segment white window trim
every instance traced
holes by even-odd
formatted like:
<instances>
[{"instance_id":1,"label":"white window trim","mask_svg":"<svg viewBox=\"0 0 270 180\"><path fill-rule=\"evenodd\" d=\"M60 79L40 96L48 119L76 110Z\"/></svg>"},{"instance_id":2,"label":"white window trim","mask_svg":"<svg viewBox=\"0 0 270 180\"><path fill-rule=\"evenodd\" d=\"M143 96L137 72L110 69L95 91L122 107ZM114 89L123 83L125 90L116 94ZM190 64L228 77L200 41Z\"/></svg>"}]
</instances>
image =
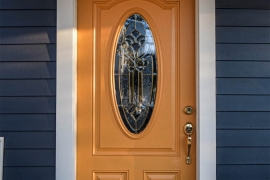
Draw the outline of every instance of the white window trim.
<instances>
[{"instance_id":1,"label":"white window trim","mask_svg":"<svg viewBox=\"0 0 270 180\"><path fill-rule=\"evenodd\" d=\"M56 122L56 180L76 180L76 95L76 51L77 45L76 41L77 37L76 26L77 10L76 0L57 0L57 69ZM216 180L216 109L215 58L215 0L196 0L196 46L197 78L197 148L197 180Z\"/></svg>"},{"instance_id":2,"label":"white window trim","mask_svg":"<svg viewBox=\"0 0 270 180\"><path fill-rule=\"evenodd\" d=\"M0 180L4 179L3 178L3 162L4 148L4 137L0 137Z\"/></svg>"}]
</instances>

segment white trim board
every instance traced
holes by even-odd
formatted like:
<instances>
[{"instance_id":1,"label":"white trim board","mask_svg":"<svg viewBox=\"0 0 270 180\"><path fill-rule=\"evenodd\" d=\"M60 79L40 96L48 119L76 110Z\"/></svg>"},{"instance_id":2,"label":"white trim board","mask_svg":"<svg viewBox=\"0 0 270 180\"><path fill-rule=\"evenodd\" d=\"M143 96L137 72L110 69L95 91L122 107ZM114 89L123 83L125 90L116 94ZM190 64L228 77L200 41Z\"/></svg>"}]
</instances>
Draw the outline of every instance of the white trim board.
<instances>
[{"instance_id":1,"label":"white trim board","mask_svg":"<svg viewBox=\"0 0 270 180\"><path fill-rule=\"evenodd\" d=\"M0 137L0 180L4 179L3 178L3 159L4 155L3 157L4 153L4 137Z\"/></svg>"},{"instance_id":2,"label":"white trim board","mask_svg":"<svg viewBox=\"0 0 270 180\"><path fill-rule=\"evenodd\" d=\"M197 79L197 123L196 121L197 129L197 180L216 180L216 76L215 57L216 59L215 44L216 41L215 36L215 0L196 0L196 45Z\"/></svg>"},{"instance_id":3,"label":"white trim board","mask_svg":"<svg viewBox=\"0 0 270 180\"><path fill-rule=\"evenodd\" d=\"M76 61L76 47L77 49L76 34L76 0L57 0L57 81L56 124L56 180L76 180ZM216 86L215 81L215 0L196 0L196 51L197 73L197 131L197 180L216 180L216 97L215 90Z\"/></svg>"},{"instance_id":4,"label":"white trim board","mask_svg":"<svg viewBox=\"0 0 270 180\"><path fill-rule=\"evenodd\" d=\"M76 180L76 88L76 63L76 56L77 42L76 21L77 17L76 8L76 0L57 0L57 80L56 85L57 89L56 96L56 180Z\"/></svg>"}]
</instances>

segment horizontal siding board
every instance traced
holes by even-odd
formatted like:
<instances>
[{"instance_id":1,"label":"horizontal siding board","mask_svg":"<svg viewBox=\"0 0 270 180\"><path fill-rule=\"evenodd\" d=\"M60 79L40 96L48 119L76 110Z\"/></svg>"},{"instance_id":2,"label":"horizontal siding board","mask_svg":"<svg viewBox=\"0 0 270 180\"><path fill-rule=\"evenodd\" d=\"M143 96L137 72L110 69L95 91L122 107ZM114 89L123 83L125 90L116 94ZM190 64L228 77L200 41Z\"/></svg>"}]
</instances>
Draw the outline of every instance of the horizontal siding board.
<instances>
[{"instance_id":1,"label":"horizontal siding board","mask_svg":"<svg viewBox=\"0 0 270 180\"><path fill-rule=\"evenodd\" d=\"M0 3L0 9L56 9L56 0L23 0L1 0Z\"/></svg>"},{"instance_id":2,"label":"horizontal siding board","mask_svg":"<svg viewBox=\"0 0 270 180\"><path fill-rule=\"evenodd\" d=\"M0 97L0 113L55 113L56 111L56 101L55 97Z\"/></svg>"},{"instance_id":3,"label":"horizontal siding board","mask_svg":"<svg viewBox=\"0 0 270 180\"><path fill-rule=\"evenodd\" d=\"M216 132L217 138L217 147L230 147L234 146L237 147L254 146L252 147L259 146L270 146L270 130L217 130L217 134ZM269 163L270 165L270 160Z\"/></svg>"},{"instance_id":4,"label":"horizontal siding board","mask_svg":"<svg viewBox=\"0 0 270 180\"><path fill-rule=\"evenodd\" d=\"M216 26L270 26L270 11L268 10L264 10L246 9L216 9Z\"/></svg>"},{"instance_id":5,"label":"horizontal siding board","mask_svg":"<svg viewBox=\"0 0 270 180\"><path fill-rule=\"evenodd\" d=\"M38 80L0 80L0 96L49 96L56 95L56 80L54 79L40 79Z\"/></svg>"},{"instance_id":6,"label":"horizontal siding board","mask_svg":"<svg viewBox=\"0 0 270 180\"><path fill-rule=\"evenodd\" d=\"M217 112L217 118L216 116L217 122L217 129L261 129L259 130L266 129L270 129L270 112Z\"/></svg>"},{"instance_id":7,"label":"horizontal siding board","mask_svg":"<svg viewBox=\"0 0 270 180\"><path fill-rule=\"evenodd\" d=\"M55 179L55 175L56 117L56 52L56 0L42 0L38 1L32 0L1 0L0 5L0 107L0 136L5 137L4 166L3 180L19 179L22 180L42 180Z\"/></svg>"},{"instance_id":8,"label":"horizontal siding board","mask_svg":"<svg viewBox=\"0 0 270 180\"><path fill-rule=\"evenodd\" d=\"M45 43L56 43L56 28L54 27L14 27L10 28L0 28L0 44L35 44L40 43L38 44Z\"/></svg>"},{"instance_id":9,"label":"horizontal siding board","mask_svg":"<svg viewBox=\"0 0 270 180\"><path fill-rule=\"evenodd\" d=\"M269 78L270 76L270 62L266 62L246 61L217 61L216 64L217 73L216 76L219 77L234 77L232 78L239 77L260 77Z\"/></svg>"},{"instance_id":10,"label":"horizontal siding board","mask_svg":"<svg viewBox=\"0 0 270 180\"><path fill-rule=\"evenodd\" d=\"M260 9L270 9L270 1L268 0L216 0L215 2L216 8L243 8Z\"/></svg>"},{"instance_id":11,"label":"horizontal siding board","mask_svg":"<svg viewBox=\"0 0 270 180\"><path fill-rule=\"evenodd\" d=\"M1 10L0 13L0 27L19 26L56 26L56 10Z\"/></svg>"},{"instance_id":12,"label":"horizontal siding board","mask_svg":"<svg viewBox=\"0 0 270 180\"><path fill-rule=\"evenodd\" d=\"M219 60L263 60L270 61L270 44L216 44L216 59Z\"/></svg>"},{"instance_id":13,"label":"horizontal siding board","mask_svg":"<svg viewBox=\"0 0 270 180\"><path fill-rule=\"evenodd\" d=\"M266 94L264 95L270 94L270 77L269 79L249 78L217 78L216 82L217 92L215 93L220 94Z\"/></svg>"},{"instance_id":14,"label":"horizontal siding board","mask_svg":"<svg viewBox=\"0 0 270 180\"><path fill-rule=\"evenodd\" d=\"M270 111L270 96L259 96L239 95L217 95L217 111Z\"/></svg>"},{"instance_id":15,"label":"horizontal siding board","mask_svg":"<svg viewBox=\"0 0 270 180\"><path fill-rule=\"evenodd\" d=\"M55 167L4 167L3 172L3 179L6 180L46 180L51 180L55 179Z\"/></svg>"},{"instance_id":16,"label":"horizontal siding board","mask_svg":"<svg viewBox=\"0 0 270 180\"><path fill-rule=\"evenodd\" d=\"M261 164L270 165L270 147L258 147L256 148L217 148L217 164L227 164L225 165L234 164Z\"/></svg>"},{"instance_id":17,"label":"horizontal siding board","mask_svg":"<svg viewBox=\"0 0 270 180\"><path fill-rule=\"evenodd\" d=\"M5 150L4 163L4 167L7 166L55 166L55 150L46 150L42 149L30 150L13 150L7 149Z\"/></svg>"},{"instance_id":18,"label":"horizontal siding board","mask_svg":"<svg viewBox=\"0 0 270 180\"><path fill-rule=\"evenodd\" d=\"M216 170L217 176L217 180L269 180L270 178L270 165L217 165L217 172Z\"/></svg>"},{"instance_id":19,"label":"horizontal siding board","mask_svg":"<svg viewBox=\"0 0 270 180\"><path fill-rule=\"evenodd\" d=\"M0 114L0 131L49 131L55 131L56 127L56 118L55 114Z\"/></svg>"},{"instance_id":20,"label":"horizontal siding board","mask_svg":"<svg viewBox=\"0 0 270 180\"><path fill-rule=\"evenodd\" d=\"M270 43L270 27L216 27L216 42L219 43Z\"/></svg>"},{"instance_id":21,"label":"horizontal siding board","mask_svg":"<svg viewBox=\"0 0 270 180\"><path fill-rule=\"evenodd\" d=\"M217 150L216 154L217 162L217 180L243 180L241 179L263 180L270 179L270 86L270 43L270 0L216 0L216 66L217 114L217 129L216 133L217 139Z\"/></svg>"},{"instance_id":22,"label":"horizontal siding board","mask_svg":"<svg viewBox=\"0 0 270 180\"><path fill-rule=\"evenodd\" d=\"M51 148L55 148L55 132L0 132L0 137L5 137L5 143L4 148L7 149L11 149L9 148L16 149L20 149L35 148L40 149Z\"/></svg>"},{"instance_id":23,"label":"horizontal siding board","mask_svg":"<svg viewBox=\"0 0 270 180\"><path fill-rule=\"evenodd\" d=\"M0 79L24 79L49 78L56 78L56 63L54 62L1 62L0 65Z\"/></svg>"},{"instance_id":24,"label":"horizontal siding board","mask_svg":"<svg viewBox=\"0 0 270 180\"><path fill-rule=\"evenodd\" d=\"M54 44L37 44L33 45L0 45L0 61L56 61L56 45Z\"/></svg>"}]
</instances>

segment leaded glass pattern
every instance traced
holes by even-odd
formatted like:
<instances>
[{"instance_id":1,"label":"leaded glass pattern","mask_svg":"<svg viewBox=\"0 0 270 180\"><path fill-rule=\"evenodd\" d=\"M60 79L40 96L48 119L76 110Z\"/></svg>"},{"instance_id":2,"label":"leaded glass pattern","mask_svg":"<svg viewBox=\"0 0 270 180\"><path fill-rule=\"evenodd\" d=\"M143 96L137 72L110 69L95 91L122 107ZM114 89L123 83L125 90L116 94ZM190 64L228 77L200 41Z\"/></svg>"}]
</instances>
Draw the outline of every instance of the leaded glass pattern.
<instances>
[{"instance_id":1,"label":"leaded glass pattern","mask_svg":"<svg viewBox=\"0 0 270 180\"><path fill-rule=\"evenodd\" d=\"M138 14L133 14L127 19L122 28L118 38L115 59L115 66L114 73L116 97L118 107L122 120L129 131L135 134L137 134L143 131L147 125L151 117L155 103L155 100L157 88L157 69L156 48L150 27L144 18Z\"/></svg>"}]
</instances>

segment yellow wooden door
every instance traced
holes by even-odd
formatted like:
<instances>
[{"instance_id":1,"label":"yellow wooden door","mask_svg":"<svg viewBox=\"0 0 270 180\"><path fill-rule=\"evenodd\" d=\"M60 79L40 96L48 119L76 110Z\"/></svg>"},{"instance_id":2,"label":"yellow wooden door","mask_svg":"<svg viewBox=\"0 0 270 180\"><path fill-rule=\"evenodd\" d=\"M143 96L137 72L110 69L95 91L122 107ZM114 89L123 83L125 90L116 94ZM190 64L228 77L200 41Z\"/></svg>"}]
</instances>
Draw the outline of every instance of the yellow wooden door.
<instances>
[{"instance_id":1,"label":"yellow wooden door","mask_svg":"<svg viewBox=\"0 0 270 180\"><path fill-rule=\"evenodd\" d=\"M181 180L195 180L196 176L196 145L195 133L193 133L191 151L192 163L188 166L185 161L188 152L187 137L183 129L186 122L190 122L196 127L195 120L196 112L190 115L185 114L184 109L187 105L195 107L195 29L194 0L78 0L78 59L77 80L78 84L77 105L77 180ZM124 23L133 14L138 14L145 18L151 29L155 43L158 73L155 105L149 122L143 131L137 134L129 131L121 118L116 100L115 79L114 75L116 50L118 38Z\"/></svg>"}]
</instances>

